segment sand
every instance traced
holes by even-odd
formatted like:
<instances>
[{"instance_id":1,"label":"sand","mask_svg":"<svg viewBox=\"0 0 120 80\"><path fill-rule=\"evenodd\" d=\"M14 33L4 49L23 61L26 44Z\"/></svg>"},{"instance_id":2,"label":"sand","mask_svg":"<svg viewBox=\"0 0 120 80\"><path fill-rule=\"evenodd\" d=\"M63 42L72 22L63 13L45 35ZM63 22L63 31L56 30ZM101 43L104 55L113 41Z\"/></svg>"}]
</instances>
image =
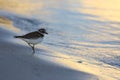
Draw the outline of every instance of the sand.
<instances>
[{"instance_id":1,"label":"sand","mask_svg":"<svg viewBox=\"0 0 120 80\"><path fill-rule=\"evenodd\" d=\"M47 58L48 56L47 60L42 53L46 53L50 54L49 51L44 50L39 48L40 52L33 55L31 55L31 49L23 42L25 44L19 44L23 41L17 40L16 40L12 37L16 34L8 30L1 28L0 29L0 62L0 80L98 80L97 76L81 71L79 71L72 69L68 67L62 66L62 65L57 63L57 61L54 61L54 57L51 58L50 59L48 55ZM38 56L39 53L39 58ZM53 60L50 60L51 59Z\"/></svg>"}]
</instances>

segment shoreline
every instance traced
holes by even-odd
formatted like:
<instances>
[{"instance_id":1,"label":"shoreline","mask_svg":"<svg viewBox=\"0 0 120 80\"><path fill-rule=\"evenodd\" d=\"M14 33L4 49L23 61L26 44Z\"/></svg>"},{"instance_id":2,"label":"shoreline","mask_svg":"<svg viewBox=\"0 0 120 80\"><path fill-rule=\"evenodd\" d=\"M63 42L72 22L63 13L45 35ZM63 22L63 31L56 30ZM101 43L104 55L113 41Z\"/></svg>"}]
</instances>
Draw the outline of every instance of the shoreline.
<instances>
[{"instance_id":1,"label":"shoreline","mask_svg":"<svg viewBox=\"0 0 120 80\"><path fill-rule=\"evenodd\" d=\"M16 43L17 40L14 41L14 39L12 42L8 40L4 40L8 37L12 37L14 34L9 31L6 30L1 28L0 31L0 35L2 35L5 37L1 37L1 39L0 44L1 42L0 49L0 64L1 62L0 71L0 80L98 80L97 76L81 71L78 71L61 65L61 66L56 63L56 60L54 63L55 58L53 56L52 59L53 60L47 61L52 58L49 58L49 56L46 56L50 59L48 59L39 53L35 54L34 56L30 55L31 49L29 47L22 45ZM43 53L48 53L50 52L42 49L38 49ZM37 57L38 54L41 57Z\"/></svg>"}]
</instances>

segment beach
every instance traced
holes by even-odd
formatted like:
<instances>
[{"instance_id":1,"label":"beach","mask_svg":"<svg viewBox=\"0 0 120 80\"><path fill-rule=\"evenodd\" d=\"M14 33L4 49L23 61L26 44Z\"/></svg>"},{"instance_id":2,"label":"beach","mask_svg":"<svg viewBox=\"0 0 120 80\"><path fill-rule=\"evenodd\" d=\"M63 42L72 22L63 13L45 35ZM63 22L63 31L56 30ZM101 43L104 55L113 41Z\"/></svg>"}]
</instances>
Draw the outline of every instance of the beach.
<instances>
[{"instance_id":1,"label":"beach","mask_svg":"<svg viewBox=\"0 0 120 80\"><path fill-rule=\"evenodd\" d=\"M52 1L44 0L0 0L0 80L120 80L120 35L120 26L119 28L120 23L119 19L120 15L120 0L111 0L107 1L99 0L60 0L50 0ZM43 27L49 35L45 35L43 41L35 46L35 54L32 54L32 50L30 46L24 41L18 38L14 38L14 36L19 36L24 35L31 32L37 31Z\"/></svg>"},{"instance_id":2,"label":"beach","mask_svg":"<svg viewBox=\"0 0 120 80\"><path fill-rule=\"evenodd\" d=\"M2 35L5 37L1 37L0 42L0 75L1 73L0 78L2 80L62 80L60 79L65 80L98 80L97 76L81 71L78 71L61 65L54 62L53 63L54 59L54 57L48 59L48 58L44 57L47 55L41 53L44 53L51 54L43 49L41 49L39 53L32 55L32 53L31 49L27 46L18 44L15 42L11 41L12 37L14 39L13 35L15 35L9 31L6 30L1 28L0 31L0 35ZM35 56L39 54L39 57ZM53 60L48 60L51 59L53 59ZM8 38L7 40L5 39ZM10 42L9 40L10 37ZM15 41L17 41L16 39ZM49 57L48 55L47 57Z\"/></svg>"}]
</instances>

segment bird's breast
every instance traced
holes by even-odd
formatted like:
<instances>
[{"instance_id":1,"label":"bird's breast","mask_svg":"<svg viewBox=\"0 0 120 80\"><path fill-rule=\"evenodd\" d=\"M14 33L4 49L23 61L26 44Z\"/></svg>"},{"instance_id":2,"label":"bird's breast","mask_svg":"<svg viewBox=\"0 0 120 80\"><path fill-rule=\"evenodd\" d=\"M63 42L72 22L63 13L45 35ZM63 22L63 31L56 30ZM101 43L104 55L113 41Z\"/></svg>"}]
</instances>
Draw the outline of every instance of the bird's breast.
<instances>
[{"instance_id":1,"label":"bird's breast","mask_svg":"<svg viewBox=\"0 0 120 80\"><path fill-rule=\"evenodd\" d=\"M32 44L37 44L41 42L42 42L43 38L40 38L36 39L22 39L25 41Z\"/></svg>"}]
</instances>

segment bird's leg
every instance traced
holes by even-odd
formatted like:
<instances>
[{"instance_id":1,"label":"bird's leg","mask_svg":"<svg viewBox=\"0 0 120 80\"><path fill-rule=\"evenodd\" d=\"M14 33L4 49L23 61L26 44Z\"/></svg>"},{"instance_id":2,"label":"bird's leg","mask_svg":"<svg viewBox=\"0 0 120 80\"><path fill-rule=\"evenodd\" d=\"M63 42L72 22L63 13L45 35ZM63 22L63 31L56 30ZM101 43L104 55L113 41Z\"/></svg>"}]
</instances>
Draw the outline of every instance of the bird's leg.
<instances>
[{"instance_id":1,"label":"bird's leg","mask_svg":"<svg viewBox=\"0 0 120 80\"><path fill-rule=\"evenodd\" d=\"M33 53L34 55L35 52L35 50L34 45L35 47L34 43L32 47Z\"/></svg>"},{"instance_id":2,"label":"bird's leg","mask_svg":"<svg viewBox=\"0 0 120 80\"><path fill-rule=\"evenodd\" d=\"M34 45L33 43L33 47L29 42L28 45L32 48L33 52L34 54L35 52Z\"/></svg>"},{"instance_id":3,"label":"bird's leg","mask_svg":"<svg viewBox=\"0 0 120 80\"><path fill-rule=\"evenodd\" d=\"M29 42L28 44L32 49L32 46Z\"/></svg>"}]
</instances>

